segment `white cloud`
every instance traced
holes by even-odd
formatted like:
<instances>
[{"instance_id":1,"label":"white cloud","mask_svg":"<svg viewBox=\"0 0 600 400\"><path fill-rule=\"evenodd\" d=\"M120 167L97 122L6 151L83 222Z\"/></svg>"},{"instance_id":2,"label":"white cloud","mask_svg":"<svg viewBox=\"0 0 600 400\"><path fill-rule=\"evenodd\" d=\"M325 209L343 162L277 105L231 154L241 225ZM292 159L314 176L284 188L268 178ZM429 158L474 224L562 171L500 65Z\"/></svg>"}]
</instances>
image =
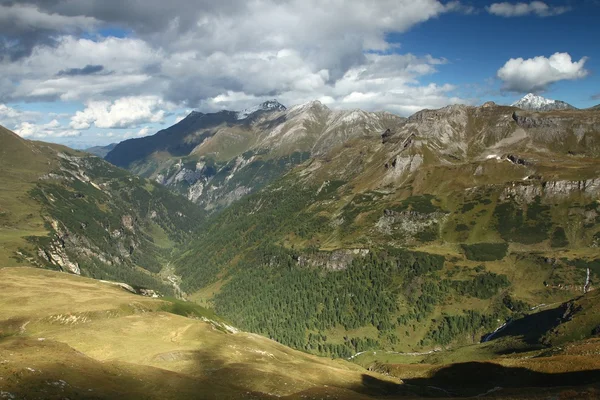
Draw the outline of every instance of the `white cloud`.
<instances>
[{"instance_id":1,"label":"white cloud","mask_svg":"<svg viewBox=\"0 0 600 400\"><path fill-rule=\"evenodd\" d=\"M516 3L505 2L495 3L487 7L486 10L491 14L503 17L519 17L529 15L536 15L540 17L547 17L559 15L570 11L570 8L565 6L549 6L545 3L541 1L533 1L529 3L520 2Z\"/></svg>"},{"instance_id":2,"label":"white cloud","mask_svg":"<svg viewBox=\"0 0 600 400\"><path fill-rule=\"evenodd\" d=\"M390 33L402 33L421 23L450 12L474 13L474 8L455 1L421 0L383 0L375 2L364 0L265 0L248 2L241 0L210 1L186 0L127 2L115 0L59 0L50 2L42 0L23 0L18 3L31 3L18 23L22 25L37 18L45 30L40 37L52 37L51 44L41 39L33 43L28 54L17 58L0 60L0 102L61 101L82 102L82 109L70 117L70 133L90 129L84 134L99 137L98 129L119 129L111 139L149 135L156 127L150 124L164 121L170 111L179 112L193 108L208 112L224 109L240 110L274 97L288 106L318 99L332 108L361 108L371 110L385 110L407 115L424 108L437 108L448 104L466 101L453 95L455 87L449 84L429 84L423 79L447 63L447 59L427 55L397 54L401 49L400 44L387 42ZM12 118L12 126L22 127L22 133L50 131L49 127L41 128L38 121ZM136 33L124 38L102 37L92 31L106 26L121 28ZM93 74L66 74L60 72L82 70L95 65L97 72ZM89 31L85 38L77 37L77 29ZM11 12L16 15L20 8L12 1ZM21 122L30 122L32 126L21 126ZM55 21L63 21L64 29Z\"/></svg>"},{"instance_id":3,"label":"white cloud","mask_svg":"<svg viewBox=\"0 0 600 400\"><path fill-rule=\"evenodd\" d=\"M95 101L89 102L83 111L78 111L71 119L70 127L74 129L81 130L89 129L93 124L98 128L128 128L135 127L141 124L163 122L167 110L174 107L156 96L143 96L141 97L125 97L117 99L113 102L107 101Z\"/></svg>"},{"instance_id":4,"label":"white cloud","mask_svg":"<svg viewBox=\"0 0 600 400\"><path fill-rule=\"evenodd\" d=\"M81 132L74 130L64 129L56 119L44 124L38 124L27 122L21 122L14 130L15 133L24 138L42 139L53 138L63 138L80 136Z\"/></svg>"},{"instance_id":5,"label":"white cloud","mask_svg":"<svg viewBox=\"0 0 600 400\"><path fill-rule=\"evenodd\" d=\"M150 134L150 128L148 127L143 127L137 132L137 136L140 137L146 136Z\"/></svg>"},{"instance_id":6,"label":"white cloud","mask_svg":"<svg viewBox=\"0 0 600 400\"><path fill-rule=\"evenodd\" d=\"M7 128L12 129L19 125L21 122L28 121L35 121L40 119L41 115L40 113L28 111L24 111L13 108L4 104L0 104L0 124Z\"/></svg>"},{"instance_id":7,"label":"white cloud","mask_svg":"<svg viewBox=\"0 0 600 400\"><path fill-rule=\"evenodd\" d=\"M59 39L56 47L44 46L36 47L30 56L13 62L0 63L0 76L13 82L18 82L18 85L0 85L0 98L6 98L13 101L26 100L62 100L66 101L79 100L87 101L95 97L113 96L124 96L132 93L139 94L155 92L160 90L149 81L160 82L160 79L154 78L148 70L149 66L160 63L165 55L158 50L154 50L146 43L140 39L108 37L101 40L79 39L70 36L66 36ZM103 66L103 71L98 74L89 75L59 76L60 71L88 66L87 65Z\"/></svg>"},{"instance_id":8,"label":"white cloud","mask_svg":"<svg viewBox=\"0 0 600 400\"><path fill-rule=\"evenodd\" d=\"M173 7L165 7L161 1L121 4L113 15L109 12L111 0L105 0L107 7L97 7L96 0L83 0L68 7L35 0L23 0L36 3L39 13L90 17L97 21L135 29L137 37L117 38L79 38L57 35L56 46L37 45L29 56L10 63L0 63L0 78L9 83L0 84L0 101L82 101L88 107L73 118L72 125L83 130L91 125L122 128L145 123L144 116L129 122L126 117L98 117L110 113L106 104L124 97L156 97L185 108L202 108L206 111L225 107L238 109L253 105L252 100L277 97L289 104L298 104L308 99L325 98L333 105L351 92L341 93L347 84L347 73L361 71L361 78L374 83L368 74L377 74L380 81L419 85L417 78L431 73L446 60L405 55L398 58L387 53L398 50L397 44L386 42L387 33L405 31L418 24L448 12L472 12L457 1L443 2L436 0L382 0L377 2L328 0L270 0L251 2L236 0L214 3L183 0L173 0ZM59 75L60 71L81 69L90 65L102 67L99 73L87 75ZM246 98L217 100L229 93L245 94ZM387 54L375 63L371 50ZM378 85L379 90L387 90L383 85Z\"/></svg>"},{"instance_id":9,"label":"white cloud","mask_svg":"<svg viewBox=\"0 0 600 400\"><path fill-rule=\"evenodd\" d=\"M588 71L584 67L587 58L583 57L578 62L573 62L569 53L556 53L548 58L541 56L528 59L518 58L508 60L504 66L497 71L497 75L503 82L503 89L510 91L521 92L538 92L544 90L551 84L563 80L572 80L584 78L588 75Z\"/></svg>"}]
</instances>

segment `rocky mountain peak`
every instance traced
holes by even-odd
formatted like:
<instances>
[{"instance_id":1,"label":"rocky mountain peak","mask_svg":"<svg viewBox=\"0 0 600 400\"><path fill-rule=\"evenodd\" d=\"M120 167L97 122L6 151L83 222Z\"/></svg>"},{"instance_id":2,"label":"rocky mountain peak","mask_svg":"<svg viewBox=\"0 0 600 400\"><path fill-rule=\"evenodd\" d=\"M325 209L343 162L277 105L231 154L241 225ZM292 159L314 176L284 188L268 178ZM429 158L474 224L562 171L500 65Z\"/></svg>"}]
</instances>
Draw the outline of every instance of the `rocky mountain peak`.
<instances>
[{"instance_id":1,"label":"rocky mountain peak","mask_svg":"<svg viewBox=\"0 0 600 400\"><path fill-rule=\"evenodd\" d=\"M518 101L510 105L524 110L533 111L548 111L555 110L576 109L571 105L563 101L548 99L543 97L532 93L528 93L528 94Z\"/></svg>"},{"instance_id":2,"label":"rocky mountain peak","mask_svg":"<svg viewBox=\"0 0 600 400\"><path fill-rule=\"evenodd\" d=\"M269 100L262 103L256 106L249 108L243 110L237 113L237 119L240 120L245 119L257 112L264 111L285 111L287 108L276 100L274 98L273 100Z\"/></svg>"}]
</instances>

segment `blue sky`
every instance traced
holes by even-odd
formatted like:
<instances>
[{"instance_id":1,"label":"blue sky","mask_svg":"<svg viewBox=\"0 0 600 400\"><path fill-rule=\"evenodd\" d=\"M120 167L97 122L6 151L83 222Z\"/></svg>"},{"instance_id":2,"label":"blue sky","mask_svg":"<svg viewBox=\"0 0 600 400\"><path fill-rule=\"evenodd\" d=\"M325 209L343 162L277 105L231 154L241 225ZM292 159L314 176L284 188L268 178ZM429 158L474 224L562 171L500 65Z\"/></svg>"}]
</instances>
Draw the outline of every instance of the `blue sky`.
<instances>
[{"instance_id":1,"label":"blue sky","mask_svg":"<svg viewBox=\"0 0 600 400\"><path fill-rule=\"evenodd\" d=\"M224 109L239 110L275 97L287 106L317 99L332 108L361 108L367 110L385 110L406 116L424 108L438 108L453 103L480 104L489 100L508 105L530 91L584 108L600 104L600 47L595 43L600 35L600 1L500 1L382 0L374 3L366 0L294 0L251 2L232 0L220 2L186 0L131 2L84 0L80 2L29 0L14 2L0 1L0 123L24 137L83 147L151 134L176 122L193 109L208 112Z\"/></svg>"},{"instance_id":2,"label":"blue sky","mask_svg":"<svg viewBox=\"0 0 600 400\"><path fill-rule=\"evenodd\" d=\"M499 103L511 103L524 93L501 91L501 83L496 76L497 70L510 58L531 58L542 55L548 57L557 52L568 52L575 61L588 56L585 67L590 73L585 79L558 82L539 94L550 98L561 99L581 108L589 107L600 103L600 99L591 98L600 93L600 46L595 44L596 38L600 37L600 2L563 2L553 1L545 4L569 6L571 10L561 15L541 18L534 14L521 17L503 18L483 12L473 15L451 14L420 24L406 33L390 35L390 40L401 42L403 51L416 53L425 49L430 53L448 58L449 64L442 67L433 79L439 82L449 81L459 85L476 85L480 90L465 87L463 97L488 98ZM487 79L493 79L494 83L488 83ZM495 3L487 1L486 6Z\"/></svg>"}]
</instances>

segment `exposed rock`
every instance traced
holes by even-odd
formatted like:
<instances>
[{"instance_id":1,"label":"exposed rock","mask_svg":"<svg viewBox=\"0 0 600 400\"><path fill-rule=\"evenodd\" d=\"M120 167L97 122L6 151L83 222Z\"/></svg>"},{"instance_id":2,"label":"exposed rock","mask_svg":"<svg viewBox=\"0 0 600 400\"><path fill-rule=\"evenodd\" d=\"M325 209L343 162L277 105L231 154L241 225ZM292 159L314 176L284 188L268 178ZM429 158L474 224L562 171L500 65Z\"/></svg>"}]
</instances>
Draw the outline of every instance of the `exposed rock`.
<instances>
[{"instance_id":1,"label":"exposed rock","mask_svg":"<svg viewBox=\"0 0 600 400\"><path fill-rule=\"evenodd\" d=\"M528 203L533 201L537 196L544 197L566 197L574 193L584 194L590 196L598 196L600 193L600 178L580 181L558 181L532 182L528 183L522 182L515 182L510 186L506 187L500 197L502 201L512 198L521 203Z\"/></svg>"},{"instance_id":2,"label":"exposed rock","mask_svg":"<svg viewBox=\"0 0 600 400\"><path fill-rule=\"evenodd\" d=\"M316 267L325 268L329 270L336 271L343 270L350 266L353 260L357 257L363 257L369 254L369 249L339 249L331 252L321 251L309 256L299 256L297 261L299 266L306 267Z\"/></svg>"},{"instance_id":3,"label":"exposed rock","mask_svg":"<svg viewBox=\"0 0 600 400\"><path fill-rule=\"evenodd\" d=\"M572 118L549 115L544 114L532 113L528 113L515 111L512 115L513 120L520 126L524 128L537 128L542 127L546 128L555 127L560 127L563 123L568 122L572 120Z\"/></svg>"},{"instance_id":4,"label":"exposed rock","mask_svg":"<svg viewBox=\"0 0 600 400\"><path fill-rule=\"evenodd\" d=\"M124 228L132 232L134 231L134 220L132 216L130 215L123 215L121 219L121 223Z\"/></svg>"},{"instance_id":5,"label":"exposed rock","mask_svg":"<svg viewBox=\"0 0 600 400\"><path fill-rule=\"evenodd\" d=\"M155 290L142 288L140 289L139 290L139 294L143 296L154 298L159 298L160 296Z\"/></svg>"},{"instance_id":6,"label":"exposed rock","mask_svg":"<svg viewBox=\"0 0 600 400\"><path fill-rule=\"evenodd\" d=\"M381 135L383 145L384 144L388 142L390 138L393 134L389 128L387 128Z\"/></svg>"},{"instance_id":7,"label":"exposed rock","mask_svg":"<svg viewBox=\"0 0 600 400\"><path fill-rule=\"evenodd\" d=\"M387 235L398 235L405 237L405 242L410 242L417 234L445 221L447 214L438 211L429 214L412 211L402 211L400 212L388 209L385 209L383 215L378 221L375 226L378 231Z\"/></svg>"},{"instance_id":8,"label":"exposed rock","mask_svg":"<svg viewBox=\"0 0 600 400\"><path fill-rule=\"evenodd\" d=\"M522 166L530 165L530 162L527 161L517 156L510 154L509 154L504 157L504 158L514 164L519 165L524 165Z\"/></svg>"},{"instance_id":9,"label":"exposed rock","mask_svg":"<svg viewBox=\"0 0 600 400\"><path fill-rule=\"evenodd\" d=\"M138 294L135 289L131 286L125 283L121 282L108 281L104 280L101 280L99 281L105 283L120 287L125 290L134 294Z\"/></svg>"},{"instance_id":10,"label":"exposed rock","mask_svg":"<svg viewBox=\"0 0 600 400\"><path fill-rule=\"evenodd\" d=\"M45 251L46 257L42 258L47 259L53 264L60 267L63 271L72 273L78 275L81 273L78 263L71 261L66 253L64 248L59 241L54 241L47 251Z\"/></svg>"}]
</instances>

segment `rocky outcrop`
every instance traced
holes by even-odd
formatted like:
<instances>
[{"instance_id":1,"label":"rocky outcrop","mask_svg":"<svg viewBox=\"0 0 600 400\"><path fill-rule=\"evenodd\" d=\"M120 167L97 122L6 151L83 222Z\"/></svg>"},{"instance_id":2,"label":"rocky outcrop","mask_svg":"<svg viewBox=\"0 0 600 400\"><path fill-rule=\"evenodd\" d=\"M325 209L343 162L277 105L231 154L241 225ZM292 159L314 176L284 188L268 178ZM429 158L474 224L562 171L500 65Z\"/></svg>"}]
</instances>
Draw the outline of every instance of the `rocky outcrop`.
<instances>
[{"instance_id":1,"label":"rocky outcrop","mask_svg":"<svg viewBox=\"0 0 600 400\"><path fill-rule=\"evenodd\" d=\"M63 271L72 273L78 275L82 274L80 268L77 262L71 261L66 253L65 249L59 240L51 242L53 243L46 249L38 249L38 253L43 259L52 264L59 267Z\"/></svg>"},{"instance_id":2,"label":"rocky outcrop","mask_svg":"<svg viewBox=\"0 0 600 400\"><path fill-rule=\"evenodd\" d=\"M560 180L562 181L548 181L531 183L515 182L511 185L506 187L500 196L500 200L506 200L511 198L521 203L527 203L531 202L537 197L566 197L575 193L583 194L589 196L596 196L600 195L600 178L577 181Z\"/></svg>"},{"instance_id":3,"label":"rocky outcrop","mask_svg":"<svg viewBox=\"0 0 600 400\"><path fill-rule=\"evenodd\" d=\"M388 127L381 135L382 143L384 144L388 142L393 134L389 128Z\"/></svg>"},{"instance_id":4,"label":"rocky outcrop","mask_svg":"<svg viewBox=\"0 0 600 400\"><path fill-rule=\"evenodd\" d=\"M546 128L553 127L560 127L564 123L572 120L572 118L547 115L543 114L533 113L526 113L515 111L512 115L513 120L521 127L526 128L538 128L542 127Z\"/></svg>"},{"instance_id":5,"label":"rocky outcrop","mask_svg":"<svg viewBox=\"0 0 600 400\"><path fill-rule=\"evenodd\" d=\"M446 220L447 214L443 212L439 211L432 213L424 213L413 211L395 211L387 208L374 227L381 233L388 235L392 235L398 239L402 238L405 243L410 243L415 240L417 235L428 230L435 229Z\"/></svg>"},{"instance_id":6,"label":"rocky outcrop","mask_svg":"<svg viewBox=\"0 0 600 400\"><path fill-rule=\"evenodd\" d=\"M299 256L297 260L299 266L306 267L315 267L324 268L328 270L337 271L345 269L352 264L352 261L357 257L363 257L369 254L369 249L340 249L329 252L322 251L312 254Z\"/></svg>"}]
</instances>

